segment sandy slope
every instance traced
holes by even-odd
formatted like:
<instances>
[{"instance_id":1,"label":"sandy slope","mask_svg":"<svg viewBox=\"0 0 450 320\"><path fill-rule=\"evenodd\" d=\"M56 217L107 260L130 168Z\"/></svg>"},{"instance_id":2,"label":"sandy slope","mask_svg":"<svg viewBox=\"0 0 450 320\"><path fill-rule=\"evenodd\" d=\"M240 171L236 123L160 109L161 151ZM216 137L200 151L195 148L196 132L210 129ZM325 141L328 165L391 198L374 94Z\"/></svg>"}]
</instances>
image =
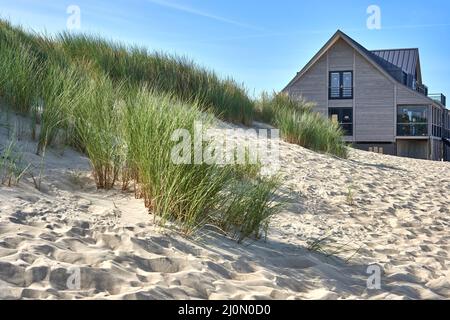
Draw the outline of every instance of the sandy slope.
<instances>
[{"instance_id":1,"label":"sandy slope","mask_svg":"<svg viewBox=\"0 0 450 320\"><path fill-rule=\"evenodd\" d=\"M97 192L89 173L89 162L85 157L71 150L50 150L47 155L42 191L37 191L28 177L14 188L0 187L0 298L87 298L164 299L168 298L207 299L231 298L268 299L405 298L450 298L450 164L398 158L352 150L349 160L341 160L318 154L294 145L281 143L283 185L279 200L288 203L282 213L273 220L268 240L242 245L212 233L199 239L186 239L173 232L155 227L152 216L147 213L141 201L119 191ZM369 290L366 285L368 264L377 263L383 268L380 290ZM40 158L34 155L35 144L21 141L27 160L38 166ZM68 289L67 280L74 271L77 266L81 276L80 289ZM324 253L308 251L308 243L321 238L320 248ZM0 129L0 145L5 142L4 130Z\"/></svg>"}]
</instances>

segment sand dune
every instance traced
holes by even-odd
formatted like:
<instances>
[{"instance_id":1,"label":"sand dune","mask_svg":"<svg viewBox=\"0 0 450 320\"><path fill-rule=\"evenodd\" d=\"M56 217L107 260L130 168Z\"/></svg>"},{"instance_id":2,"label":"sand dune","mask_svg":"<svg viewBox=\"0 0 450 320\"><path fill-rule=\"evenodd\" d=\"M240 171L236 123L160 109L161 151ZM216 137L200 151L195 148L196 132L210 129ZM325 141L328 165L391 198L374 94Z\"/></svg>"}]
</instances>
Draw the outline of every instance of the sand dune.
<instances>
[{"instance_id":1,"label":"sand dune","mask_svg":"<svg viewBox=\"0 0 450 320\"><path fill-rule=\"evenodd\" d=\"M65 299L97 298L120 299L450 299L450 164L392 157L352 150L347 161L316 153L294 145L281 143L281 153L283 184L278 200L287 203L282 213L273 220L267 240L240 245L212 231L194 239L183 238L173 230L158 228L140 200L119 191L97 191L90 175L88 159L69 149L48 150L41 192L35 189L29 177L15 187L0 186L0 298ZM377 263L382 269L380 289L369 289L367 267ZM38 167L40 158L34 155L35 144L22 141L21 145L27 159Z\"/></svg>"}]
</instances>

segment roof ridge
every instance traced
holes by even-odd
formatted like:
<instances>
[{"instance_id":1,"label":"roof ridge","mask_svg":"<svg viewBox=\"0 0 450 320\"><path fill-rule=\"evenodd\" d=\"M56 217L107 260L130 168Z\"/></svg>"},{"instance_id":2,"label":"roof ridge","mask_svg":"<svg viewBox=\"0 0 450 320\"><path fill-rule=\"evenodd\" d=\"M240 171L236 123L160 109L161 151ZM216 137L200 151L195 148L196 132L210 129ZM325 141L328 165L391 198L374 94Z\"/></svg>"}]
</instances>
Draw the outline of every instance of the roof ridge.
<instances>
[{"instance_id":1,"label":"roof ridge","mask_svg":"<svg viewBox=\"0 0 450 320\"><path fill-rule=\"evenodd\" d=\"M405 48L389 49L378 49L370 50L371 52L382 51L393 51L408 50L419 50L419 48L414 48L415 47L411 48Z\"/></svg>"}]
</instances>

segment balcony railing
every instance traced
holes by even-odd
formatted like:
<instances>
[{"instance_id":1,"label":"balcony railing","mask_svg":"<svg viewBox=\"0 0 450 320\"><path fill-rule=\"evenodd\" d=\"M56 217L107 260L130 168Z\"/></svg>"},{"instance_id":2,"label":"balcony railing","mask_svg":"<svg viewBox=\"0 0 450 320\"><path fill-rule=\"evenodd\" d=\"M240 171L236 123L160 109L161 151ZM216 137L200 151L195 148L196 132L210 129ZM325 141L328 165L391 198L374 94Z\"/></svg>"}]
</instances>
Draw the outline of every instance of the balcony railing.
<instances>
[{"instance_id":1,"label":"balcony railing","mask_svg":"<svg viewBox=\"0 0 450 320\"><path fill-rule=\"evenodd\" d=\"M342 86L338 87L329 87L329 99L353 99L353 87L347 87Z\"/></svg>"},{"instance_id":2,"label":"balcony railing","mask_svg":"<svg viewBox=\"0 0 450 320\"><path fill-rule=\"evenodd\" d=\"M440 93L438 94L429 94L428 97L440 103L444 106L446 106L446 96Z\"/></svg>"},{"instance_id":3,"label":"balcony railing","mask_svg":"<svg viewBox=\"0 0 450 320\"><path fill-rule=\"evenodd\" d=\"M426 96L428 96L428 87L426 85L422 84L416 84L416 91Z\"/></svg>"},{"instance_id":4,"label":"balcony railing","mask_svg":"<svg viewBox=\"0 0 450 320\"><path fill-rule=\"evenodd\" d=\"M397 127L397 136L427 136L428 134L428 124L426 123L411 123L407 124L398 124Z\"/></svg>"}]
</instances>

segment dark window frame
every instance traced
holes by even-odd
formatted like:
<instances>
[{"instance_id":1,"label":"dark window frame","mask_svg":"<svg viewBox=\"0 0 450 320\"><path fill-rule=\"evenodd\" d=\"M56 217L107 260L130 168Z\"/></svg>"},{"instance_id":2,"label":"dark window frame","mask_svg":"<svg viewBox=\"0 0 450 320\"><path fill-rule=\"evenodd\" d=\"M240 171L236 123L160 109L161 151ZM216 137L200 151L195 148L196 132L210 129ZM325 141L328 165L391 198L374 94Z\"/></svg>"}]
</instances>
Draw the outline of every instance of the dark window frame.
<instances>
[{"instance_id":1,"label":"dark window frame","mask_svg":"<svg viewBox=\"0 0 450 320\"><path fill-rule=\"evenodd\" d=\"M429 128L430 120L432 123L433 115L429 110L429 106L423 105L408 104L406 105L397 105L396 134L397 137L426 137L430 135ZM416 112L416 118L418 113L425 111L425 118L418 118L419 121L409 119L404 117L409 117L409 115L403 111Z\"/></svg>"},{"instance_id":2,"label":"dark window frame","mask_svg":"<svg viewBox=\"0 0 450 320\"><path fill-rule=\"evenodd\" d=\"M354 77L353 70L345 70L343 71L329 71L329 81L328 86L329 84L328 96L329 100L352 100L354 97ZM336 96L332 95L332 90L334 89L332 86L332 75L335 74L339 74L339 96ZM350 73L351 75L351 87L344 87L344 74L346 73ZM350 95L345 95L346 90L350 90Z\"/></svg>"},{"instance_id":3,"label":"dark window frame","mask_svg":"<svg viewBox=\"0 0 450 320\"><path fill-rule=\"evenodd\" d=\"M338 118L338 123L339 125L342 129L344 133L344 136L349 137L353 137L354 135L353 127L354 125L354 112L353 107L329 107L328 110L328 115L331 120L332 114L333 109L334 110L339 111L337 112ZM344 111L351 111L351 120L350 122L346 122L342 121L342 117L344 113Z\"/></svg>"}]
</instances>

